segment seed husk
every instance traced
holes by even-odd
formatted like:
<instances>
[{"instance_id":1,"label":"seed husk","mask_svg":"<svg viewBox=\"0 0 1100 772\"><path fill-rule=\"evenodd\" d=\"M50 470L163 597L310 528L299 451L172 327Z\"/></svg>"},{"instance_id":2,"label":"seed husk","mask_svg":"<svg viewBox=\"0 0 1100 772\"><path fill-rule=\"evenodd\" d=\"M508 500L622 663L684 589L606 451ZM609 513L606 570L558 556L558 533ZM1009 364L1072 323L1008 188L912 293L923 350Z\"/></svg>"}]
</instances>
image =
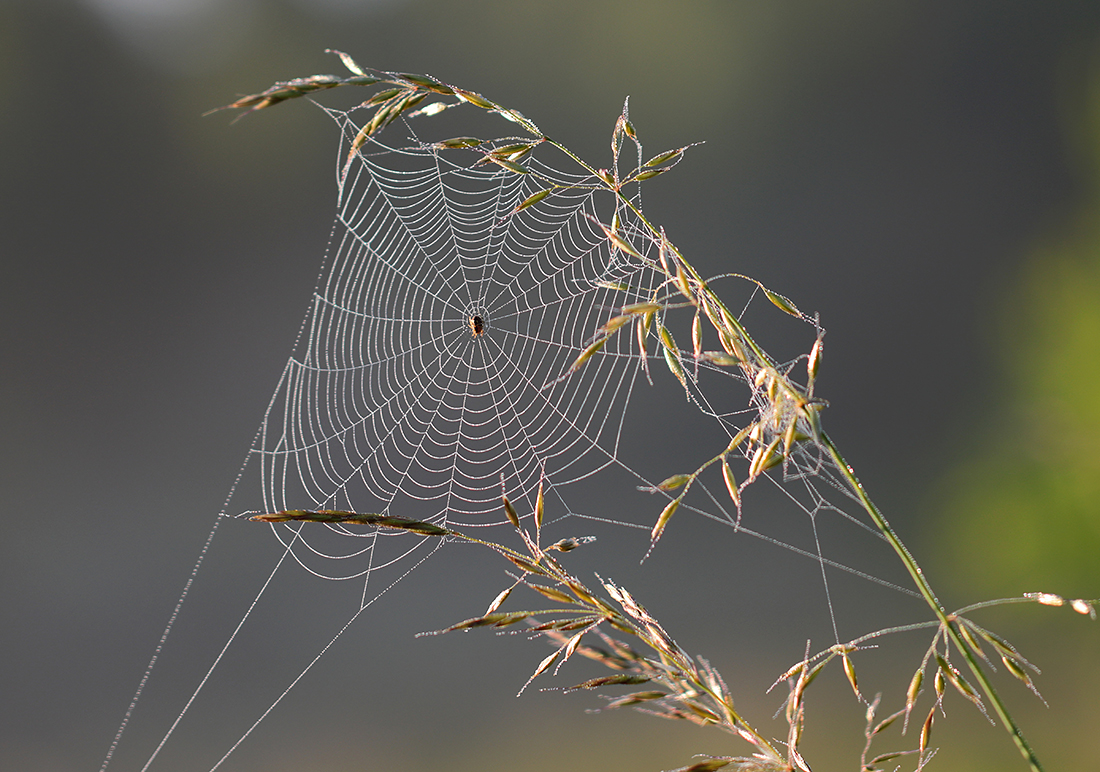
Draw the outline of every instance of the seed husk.
<instances>
[{"instance_id":1,"label":"seed husk","mask_svg":"<svg viewBox=\"0 0 1100 772\"><path fill-rule=\"evenodd\" d=\"M657 311L661 310L662 306L658 303L646 302L623 305L620 310L625 314L633 315L646 314L651 314Z\"/></svg>"},{"instance_id":2,"label":"seed husk","mask_svg":"<svg viewBox=\"0 0 1100 772\"><path fill-rule=\"evenodd\" d=\"M522 152L529 152L532 147L538 143L529 143L525 142L503 146L490 151L490 155L501 158L507 158L513 161L515 155Z\"/></svg>"},{"instance_id":3,"label":"seed husk","mask_svg":"<svg viewBox=\"0 0 1100 772\"><path fill-rule=\"evenodd\" d=\"M487 158L501 167L518 174L528 174L529 170L520 164L507 159L489 155Z\"/></svg>"},{"instance_id":4,"label":"seed husk","mask_svg":"<svg viewBox=\"0 0 1100 772\"><path fill-rule=\"evenodd\" d=\"M604 708L611 709L629 706L643 702L655 700L667 696L667 692L655 691L646 691L629 694L611 701Z\"/></svg>"},{"instance_id":5,"label":"seed husk","mask_svg":"<svg viewBox=\"0 0 1100 772\"><path fill-rule=\"evenodd\" d=\"M697 311L693 319L692 332L693 352L696 359L700 359L702 352L702 341L701 316Z\"/></svg>"},{"instance_id":6,"label":"seed husk","mask_svg":"<svg viewBox=\"0 0 1100 772\"><path fill-rule=\"evenodd\" d=\"M528 585L533 589L549 599L560 602L575 604L575 600L565 593L555 588L544 585L532 583Z\"/></svg>"},{"instance_id":7,"label":"seed husk","mask_svg":"<svg viewBox=\"0 0 1100 772\"><path fill-rule=\"evenodd\" d=\"M907 690L906 701L906 710L909 711L915 703L920 693L924 675L923 668L917 670L914 674Z\"/></svg>"},{"instance_id":8,"label":"seed husk","mask_svg":"<svg viewBox=\"0 0 1100 772\"><path fill-rule=\"evenodd\" d=\"M972 632L966 624L959 624L959 630L961 635L967 644L983 659L988 660L987 656Z\"/></svg>"},{"instance_id":9,"label":"seed husk","mask_svg":"<svg viewBox=\"0 0 1100 772\"><path fill-rule=\"evenodd\" d=\"M485 613L486 615L491 614L496 611L509 596L514 588L515 587L509 587L500 593L488 607Z\"/></svg>"},{"instance_id":10,"label":"seed husk","mask_svg":"<svg viewBox=\"0 0 1100 772\"><path fill-rule=\"evenodd\" d=\"M681 263L677 262L676 282L682 294L689 300L693 300L694 296L691 290L686 272L685 272Z\"/></svg>"},{"instance_id":11,"label":"seed husk","mask_svg":"<svg viewBox=\"0 0 1100 772\"><path fill-rule=\"evenodd\" d=\"M723 476L729 495L736 506L740 509L741 503L739 490L733 473L726 459L723 456L722 463L722 470Z\"/></svg>"},{"instance_id":12,"label":"seed husk","mask_svg":"<svg viewBox=\"0 0 1100 772\"><path fill-rule=\"evenodd\" d=\"M896 712L882 721L872 730L872 735L878 734L886 729L894 723L897 719L903 715L905 711L904 710Z\"/></svg>"},{"instance_id":13,"label":"seed husk","mask_svg":"<svg viewBox=\"0 0 1100 772\"><path fill-rule=\"evenodd\" d=\"M625 674L619 674L615 675L593 678L563 690L565 693L577 690L598 688L602 686L623 684L630 685L646 683L652 679L646 676Z\"/></svg>"},{"instance_id":14,"label":"seed husk","mask_svg":"<svg viewBox=\"0 0 1100 772\"><path fill-rule=\"evenodd\" d=\"M869 763L871 766L900 757L905 754L902 752L893 752L882 754L873 758Z\"/></svg>"},{"instance_id":15,"label":"seed husk","mask_svg":"<svg viewBox=\"0 0 1100 772\"><path fill-rule=\"evenodd\" d=\"M647 339L648 326L647 322L650 317L647 315L644 317L640 317L636 326L637 340L640 360L648 378L649 377L648 364L647 344L646 337Z\"/></svg>"},{"instance_id":16,"label":"seed husk","mask_svg":"<svg viewBox=\"0 0 1100 772\"><path fill-rule=\"evenodd\" d=\"M428 76L411 73L401 73L399 77L418 86L435 90L443 85ZM451 91L448 87L447 92Z\"/></svg>"},{"instance_id":17,"label":"seed husk","mask_svg":"<svg viewBox=\"0 0 1100 772\"><path fill-rule=\"evenodd\" d=\"M673 353L672 349L664 346L663 353L667 366L673 374L681 383L687 390L686 375L677 355Z\"/></svg>"},{"instance_id":18,"label":"seed husk","mask_svg":"<svg viewBox=\"0 0 1100 772\"><path fill-rule=\"evenodd\" d=\"M495 109L495 105L487 100L479 94L461 89L454 89L455 95L461 99L483 109Z\"/></svg>"},{"instance_id":19,"label":"seed husk","mask_svg":"<svg viewBox=\"0 0 1100 772\"><path fill-rule=\"evenodd\" d=\"M506 516L509 521L515 528L519 529L519 517L514 507L507 496L502 496L503 504Z\"/></svg>"},{"instance_id":20,"label":"seed husk","mask_svg":"<svg viewBox=\"0 0 1100 772\"><path fill-rule=\"evenodd\" d=\"M596 353L602 349L608 340L608 337L602 337L587 346L578 357L570 368L572 372L577 369Z\"/></svg>"},{"instance_id":21,"label":"seed husk","mask_svg":"<svg viewBox=\"0 0 1100 772\"><path fill-rule=\"evenodd\" d=\"M797 420L791 419L784 433L783 439L784 449L784 455L789 454L791 446L795 442L798 435L797 428Z\"/></svg>"},{"instance_id":22,"label":"seed husk","mask_svg":"<svg viewBox=\"0 0 1100 772\"><path fill-rule=\"evenodd\" d=\"M812 348L807 361L807 367L808 375L811 380L816 379L818 370L821 362L821 358L823 350L823 343L820 337L815 342Z\"/></svg>"},{"instance_id":23,"label":"seed husk","mask_svg":"<svg viewBox=\"0 0 1100 772\"><path fill-rule=\"evenodd\" d=\"M725 352L711 351L705 351L700 354L701 359L722 367L727 367L737 365L740 361Z\"/></svg>"},{"instance_id":24,"label":"seed husk","mask_svg":"<svg viewBox=\"0 0 1100 772\"><path fill-rule=\"evenodd\" d=\"M546 572L541 568L533 563L518 557L511 555L505 555L505 557L518 567L529 573L544 575Z\"/></svg>"},{"instance_id":25,"label":"seed husk","mask_svg":"<svg viewBox=\"0 0 1100 772\"><path fill-rule=\"evenodd\" d=\"M326 49L325 53L330 53L338 55L346 68L353 73L357 75L369 77L365 71L361 68L349 54L335 49Z\"/></svg>"},{"instance_id":26,"label":"seed husk","mask_svg":"<svg viewBox=\"0 0 1100 772\"><path fill-rule=\"evenodd\" d=\"M540 530L543 522L544 514L544 489L543 480L540 479L536 502L535 513L535 521L536 529Z\"/></svg>"},{"instance_id":27,"label":"seed husk","mask_svg":"<svg viewBox=\"0 0 1100 772\"><path fill-rule=\"evenodd\" d=\"M801 318L802 314L794 304L786 297L765 288L761 284L761 287L767 297L772 303L785 312L791 315Z\"/></svg>"},{"instance_id":28,"label":"seed husk","mask_svg":"<svg viewBox=\"0 0 1100 772\"><path fill-rule=\"evenodd\" d=\"M931 731L935 715L935 706L933 706L922 727L919 743L919 751L922 756L927 749Z\"/></svg>"},{"instance_id":29,"label":"seed husk","mask_svg":"<svg viewBox=\"0 0 1100 772\"><path fill-rule=\"evenodd\" d=\"M1006 656L1002 656L1002 661L1006 668L1014 676L1029 686L1031 682L1030 677L1024 669L1012 658Z\"/></svg>"},{"instance_id":30,"label":"seed husk","mask_svg":"<svg viewBox=\"0 0 1100 772\"><path fill-rule=\"evenodd\" d=\"M682 498L682 496L670 501L663 509L654 527L651 532L651 541L656 542L660 537L668 522L679 506Z\"/></svg>"},{"instance_id":31,"label":"seed husk","mask_svg":"<svg viewBox=\"0 0 1100 772\"><path fill-rule=\"evenodd\" d=\"M841 655L845 674L850 684L857 699L863 700L858 688L857 677L853 662L847 652L843 652Z\"/></svg>"},{"instance_id":32,"label":"seed husk","mask_svg":"<svg viewBox=\"0 0 1100 772\"><path fill-rule=\"evenodd\" d=\"M439 632L444 633L459 630L487 626L502 627L517 623L531 616L534 612L519 611L521 612L501 612L468 619L445 628Z\"/></svg>"},{"instance_id":33,"label":"seed husk","mask_svg":"<svg viewBox=\"0 0 1100 772\"><path fill-rule=\"evenodd\" d=\"M544 199L552 193L554 189L545 189L535 193L528 197L515 208L512 212L517 212L527 208L536 204Z\"/></svg>"},{"instance_id":34,"label":"seed husk","mask_svg":"<svg viewBox=\"0 0 1100 772\"><path fill-rule=\"evenodd\" d=\"M1080 614L1089 616L1094 619L1096 618L1096 612L1094 607L1088 602L1081 599L1075 599L1070 601L1070 604L1074 611Z\"/></svg>"},{"instance_id":35,"label":"seed husk","mask_svg":"<svg viewBox=\"0 0 1100 772\"><path fill-rule=\"evenodd\" d=\"M655 177L669 170L668 168L660 168L658 169L652 169L641 172L634 176L634 181L644 181Z\"/></svg>"},{"instance_id":36,"label":"seed husk","mask_svg":"<svg viewBox=\"0 0 1100 772\"><path fill-rule=\"evenodd\" d=\"M361 106L365 107L379 105L407 91L406 89L398 87L383 90L376 93L364 102Z\"/></svg>"},{"instance_id":37,"label":"seed husk","mask_svg":"<svg viewBox=\"0 0 1100 772\"><path fill-rule=\"evenodd\" d=\"M628 254L637 258L641 259L642 255L627 241L609 229L605 229L605 233L608 239L612 242L615 247Z\"/></svg>"},{"instance_id":38,"label":"seed husk","mask_svg":"<svg viewBox=\"0 0 1100 772\"><path fill-rule=\"evenodd\" d=\"M676 474L666 479L657 485L655 489L659 490L666 491L675 489L683 485L692 479L692 475L686 474Z\"/></svg>"},{"instance_id":39,"label":"seed husk","mask_svg":"<svg viewBox=\"0 0 1100 772\"><path fill-rule=\"evenodd\" d=\"M475 147L481 144L483 140L473 137L455 137L437 142L438 146L449 149L470 148Z\"/></svg>"},{"instance_id":40,"label":"seed husk","mask_svg":"<svg viewBox=\"0 0 1100 772\"><path fill-rule=\"evenodd\" d=\"M603 334L609 334L616 331L634 318L634 315L630 314L625 314L613 317L600 328L599 332Z\"/></svg>"},{"instance_id":41,"label":"seed husk","mask_svg":"<svg viewBox=\"0 0 1100 772\"><path fill-rule=\"evenodd\" d=\"M670 150L653 157L642 166L646 167L654 167L669 161L681 155L686 148L680 148L678 149Z\"/></svg>"},{"instance_id":42,"label":"seed husk","mask_svg":"<svg viewBox=\"0 0 1100 772\"><path fill-rule=\"evenodd\" d=\"M555 651L544 659L537 667L528 680L532 680L547 670L558 658L561 652L559 651Z\"/></svg>"},{"instance_id":43,"label":"seed husk","mask_svg":"<svg viewBox=\"0 0 1100 772\"><path fill-rule=\"evenodd\" d=\"M758 428L758 424L754 422L738 431L729 444L724 452L727 454L735 450L746 438L751 436L754 430Z\"/></svg>"}]
</instances>

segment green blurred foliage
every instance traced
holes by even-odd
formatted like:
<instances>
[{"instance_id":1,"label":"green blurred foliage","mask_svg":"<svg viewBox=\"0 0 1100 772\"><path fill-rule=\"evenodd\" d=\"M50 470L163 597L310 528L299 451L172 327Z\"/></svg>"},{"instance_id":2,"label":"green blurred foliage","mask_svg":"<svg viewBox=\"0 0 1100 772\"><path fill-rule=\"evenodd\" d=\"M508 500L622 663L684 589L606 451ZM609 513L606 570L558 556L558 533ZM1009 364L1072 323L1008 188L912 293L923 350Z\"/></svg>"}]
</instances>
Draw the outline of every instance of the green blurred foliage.
<instances>
[{"instance_id":1,"label":"green blurred foliage","mask_svg":"<svg viewBox=\"0 0 1100 772\"><path fill-rule=\"evenodd\" d=\"M1070 133L1076 137L1091 193L1080 210L1033 250L1005 294L997 314L996 348L1003 365L1000 392L990 394L980 428L971 436L974 447L964 454L950 473L937 543L950 546L940 555L951 559L954 584L982 594L1009 595L1039 589L1074 597L1095 597L1100 590L1100 401L1095 397L1100 368L1100 68L1094 66L1096 75L1087 110Z\"/></svg>"}]
</instances>

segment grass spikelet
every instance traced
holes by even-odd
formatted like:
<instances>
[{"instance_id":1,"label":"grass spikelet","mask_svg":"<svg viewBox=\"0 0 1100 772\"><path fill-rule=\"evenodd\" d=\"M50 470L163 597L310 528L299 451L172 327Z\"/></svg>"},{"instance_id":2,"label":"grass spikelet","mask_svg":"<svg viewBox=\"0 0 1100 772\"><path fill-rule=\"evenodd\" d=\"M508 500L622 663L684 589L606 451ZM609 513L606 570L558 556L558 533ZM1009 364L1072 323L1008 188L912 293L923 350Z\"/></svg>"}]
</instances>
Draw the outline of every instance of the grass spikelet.
<instances>
[{"instance_id":1,"label":"grass spikelet","mask_svg":"<svg viewBox=\"0 0 1100 772\"><path fill-rule=\"evenodd\" d=\"M678 356L670 349L664 346L663 351L663 355L670 372L680 381L682 386L687 389L687 383L686 374L680 362Z\"/></svg>"},{"instance_id":2,"label":"grass spikelet","mask_svg":"<svg viewBox=\"0 0 1100 772\"><path fill-rule=\"evenodd\" d=\"M702 355L702 339L701 316L697 310L693 319L692 330L693 353L696 360L700 359Z\"/></svg>"},{"instance_id":3,"label":"grass spikelet","mask_svg":"<svg viewBox=\"0 0 1100 772\"><path fill-rule=\"evenodd\" d=\"M534 574L545 575L546 571L537 565L529 561L514 555L505 554L506 559L510 560L514 564L525 572Z\"/></svg>"},{"instance_id":4,"label":"grass spikelet","mask_svg":"<svg viewBox=\"0 0 1100 772\"><path fill-rule=\"evenodd\" d=\"M621 306L621 310L623 314L636 315L643 315L650 316L657 311L661 310L662 306L661 304L649 302L643 302Z\"/></svg>"},{"instance_id":5,"label":"grass spikelet","mask_svg":"<svg viewBox=\"0 0 1100 772\"><path fill-rule=\"evenodd\" d=\"M491 614L497 610L510 595L514 589L514 586L505 589L493 600L485 611L485 615Z\"/></svg>"},{"instance_id":6,"label":"grass spikelet","mask_svg":"<svg viewBox=\"0 0 1100 772\"><path fill-rule=\"evenodd\" d=\"M348 70L357 75L366 76L367 74L355 61L350 55L342 51L334 49L325 49L325 53L329 53L337 55Z\"/></svg>"},{"instance_id":7,"label":"grass spikelet","mask_svg":"<svg viewBox=\"0 0 1100 772\"><path fill-rule=\"evenodd\" d=\"M916 702L921 691L924 675L924 669L923 666L914 673L907 690L906 695L906 720L908 720L908 716Z\"/></svg>"},{"instance_id":8,"label":"grass spikelet","mask_svg":"<svg viewBox=\"0 0 1100 772\"><path fill-rule=\"evenodd\" d=\"M456 88L454 91L455 95L460 99L483 109L491 110L496 109L497 106L480 95L475 92L468 91Z\"/></svg>"},{"instance_id":9,"label":"grass spikelet","mask_svg":"<svg viewBox=\"0 0 1100 772\"><path fill-rule=\"evenodd\" d=\"M623 326L634 319L634 315L629 314L625 314L613 317L599 329L598 334L608 335L616 331Z\"/></svg>"},{"instance_id":10,"label":"grass spikelet","mask_svg":"<svg viewBox=\"0 0 1100 772\"><path fill-rule=\"evenodd\" d=\"M666 491L673 490L682 486L686 483L693 479L693 476L688 474L677 474L665 479L654 488L660 491Z\"/></svg>"},{"instance_id":11,"label":"grass spikelet","mask_svg":"<svg viewBox=\"0 0 1100 772\"><path fill-rule=\"evenodd\" d=\"M863 700L862 696L859 691L856 671L854 665L847 651L841 653L843 667L845 674L857 699Z\"/></svg>"},{"instance_id":12,"label":"grass spikelet","mask_svg":"<svg viewBox=\"0 0 1100 772\"><path fill-rule=\"evenodd\" d=\"M668 522L679 507L682 496L670 501L661 512L655 525L651 532L651 542L655 542L659 540Z\"/></svg>"},{"instance_id":13,"label":"grass spikelet","mask_svg":"<svg viewBox=\"0 0 1100 772\"><path fill-rule=\"evenodd\" d=\"M545 506L544 495L544 481L540 478L537 494L535 511L534 516L536 529L541 530L544 517Z\"/></svg>"},{"instance_id":14,"label":"grass spikelet","mask_svg":"<svg viewBox=\"0 0 1100 772\"><path fill-rule=\"evenodd\" d=\"M814 344L807 360L807 371L809 379L812 381L816 379L821 362L823 350L823 341L819 336Z\"/></svg>"},{"instance_id":15,"label":"grass spikelet","mask_svg":"<svg viewBox=\"0 0 1100 772\"><path fill-rule=\"evenodd\" d=\"M682 263L678 262L676 264L677 269L676 274L676 283L682 295L690 301L694 301L694 294L691 289L687 275L683 267Z\"/></svg>"},{"instance_id":16,"label":"grass spikelet","mask_svg":"<svg viewBox=\"0 0 1100 772\"><path fill-rule=\"evenodd\" d=\"M960 622L958 628L961 636L964 640L979 657L988 662L988 658L976 637L970 629L968 625Z\"/></svg>"},{"instance_id":17,"label":"grass spikelet","mask_svg":"<svg viewBox=\"0 0 1100 772\"><path fill-rule=\"evenodd\" d=\"M658 154L642 165L647 168L655 167L675 159L678 159L687 148L683 147Z\"/></svg>"},{"instance_id":18,"label":"grass spikelet","mask_svg":"<svg viewBox=\"0 0 1100 772\"><path fill-rule=\"evenodd\" d=\"M657 169L653 169L640 172L632 177L630 181L634 181L639 182L647 180L669 171L669 168L661 168Z\"/></svg>"},{"instance_id":19,"label":"grass spikelet","mask_svg":"<svg viewBox=\"0 0 1100 772\"><path fill-rule=\"evenodd\" d=\"M933 706L922 726L919 742L919 753L922 757L927 750L931 732L935 716L935 706Z\"/></svg>"},{"instance_id":20,"label":"grass spikelet","mask_svg":"<svg viewBox=\"0 0 1100 772\"><path fill-rule=\"evenodd\" d=\"M507 519L517 530L520 526L518 514L507 496L502 496L503 505Z\"/></svg>"},{"instance_id":21,"label":"grass spikelet","mask_svg":"<svg viewBox=\"0 0 1100 772\"><path fill-rule=\"evenodd\" d=\"M802 318L802 314L792 301L780 294L772 291L760 285L766 296L774 305L790 315L800 318Z\"/></svg>"},{"instance_id":22,"label":"grass spikelet","mask_svg":"<svg viewBox=\"0 0 1100 772\"><path fill-rule=\"evenodd\" d=\"M449 86L427 75L366 70L345 52L334 51L352 76L318 75L279 83L227 105L247 113L337 86L376 86L378 90L360 106L375 110L351 141L344 174L374 136L398 119L432 115L465 103L520 125L533 139L456 137L419 146L430 153L477 147L474 155L513 174L533 174L519 162L542 143L581 166L576 183L538 171L526 179L546 185L514 205L513 214L535 206L557 191L581 197L611 194L612 225L602 227L616 268L642 269L638 279L616 270L586 280L636 301L604 321L563 375L541 388L560 383L603 349L608 339L636 318L639 363L650 380L647 343L655 319L664 363L702 410L720 421L737 420L740 408L721 405L701 388L700 370L737 366L739 371L725 373L752 386L751 408L755 413L721 453L713 455L692 473L672 475L650 490L680 493L666 503L651 531L651 551L696 480L713 463L721 463L724 483L740 517L741 489L778 464L785 464L781 483L804 480L817 493L812 476L819 475L862 508L860 523L870 523L894 553L935 619L878 632L809 656L779 679L788 681L786 759L736 712L726 686L704 660L689 657L629 592L608 582L597 595L564 570L565 554L593 538L569 536L542 547L543 479L539 480L533 535L524 530L514 506L501 492L506 517L523 546L518 550L470 537L434 524L391 515L335 510L290 510L253 516L254 521L355 524L475 543L490 548L524 573L508 570L514 583L495 597L485 613L445 629L502 628L522 623L558 647L537 666L532 679L579 653L620 672L589 680L567 691L652 682L657 688L620 697L608 707L643 705L654 715L701 724L715 724L755 746L753 757L709 757L680 771L703 772L729 767L742 772L809 772L798 748L806 715L805 692L829 661L838 656L856 698L863 701L852 656L864 640L904 630L934 629L932 640L906 691L904 708L871 729L878 698L867 708L867 742L902 715L906 727L921 693L925 673L933 657L935 698L920 731L917 770L930 760L929 737L948 682L981 710L986 697L1032 770L1042 768L984 673L987 643L1012 675L1034 691L1029 671L1035 668L1004 639L943 608L919 565L880 512L820 424L825 401L813 395L823 356L823 329L788 298L741 274L725 274L751 282L776 308L813 325L817 335L806 357L806 386L790 377L794 363L772 358L695 269L641 209L636 190L622 191L627 181L640 183L674 168L690 145L661 153L621 176L620 163L627 137L637 140L625 106L612 134L611 168L592 166L543 133L529 119L474 92ZM500 612L517 586L525 586L565 608L537 611ZM667 327L678 314L691 314L691 346L695 367L691 385L683 364L688 350L680 351ZM1030 593L1025 597L1044 606L1070 606L1078 613L1095 618L1097 600L1070 600L1051 593ZM747 476L739 486L727 455L736 451L749 459ZM725 351L703 351L703 318L711 324ZM869 747L860 758L864 772L903 754L881 754L868 763ZM964 656L977 688L950 663L949 656ZM524 182L500 172L484 176L503 186ZM1019 597L970 605L966 610L1019 601ZM432 99L426 108L413 109L435 93L455 99ZM586 634L604 641L601 647L583 644ZM481 317L471 316L471 328L478 337ZM816 452L817 467L808 464L805 450ZM616 258L616 252L636 258L637 263ZM810 439L814 448L795 448Z\"/></svg>"},{"instance_id":23,"label":"grass spikelet","mask_svg":"<svg viewBox=\"0 0 1100 772\"><path fill-rule=\"evenodd\" d=\"M493 155L486 156L489 160L507 170L517 174L528 174L530 173L528 169L520 164L505 158L498 157Z\"/></svg>"},{"instance_id":24,"label":"grass spikelet","mask_svg":"<svg viewBox=\"0 0 1100 772\"><path fill-rule=\"evenodd\" d=\"M731 499L739 511L741 504L740 492L734 475L725 457L722 458L722 471L724 481Z\"/></svg>"},{"instance_id":25,"label":"grass spikelet","mask_svg":"<svg viewBox=\"0 0 1100 772\"><path fill-rule=\"evenodd\" d=\"M1069 602L1074 611L1080 614L1089 616L1093 619L1097 618L1096 611L1092 604L1087 601L1080 599L1075 599Z\"/></svg>"},{"instance_id":26,"label":"grass spikelet","mask_svg":"<svg viewBox=\"0 0 1100 772\"><path fill-rule=\"evenodd\" d=\"M538 203L550 195L553 191L553 189L545 189L537 192L528 197L515 208L512 213L518 212Z\"/></svg>"},{"instance_id":27,"label":"grass spikelet","mask_svg":"<svg viewBox=\"0 0 1100 772\"><path fill-rule=\"evenodd\" d=\"M482 140L474 137L455 137L437 142L435 146L446 149L457 149L472 148L482 144Z\"/></svg>"}]
</instances>

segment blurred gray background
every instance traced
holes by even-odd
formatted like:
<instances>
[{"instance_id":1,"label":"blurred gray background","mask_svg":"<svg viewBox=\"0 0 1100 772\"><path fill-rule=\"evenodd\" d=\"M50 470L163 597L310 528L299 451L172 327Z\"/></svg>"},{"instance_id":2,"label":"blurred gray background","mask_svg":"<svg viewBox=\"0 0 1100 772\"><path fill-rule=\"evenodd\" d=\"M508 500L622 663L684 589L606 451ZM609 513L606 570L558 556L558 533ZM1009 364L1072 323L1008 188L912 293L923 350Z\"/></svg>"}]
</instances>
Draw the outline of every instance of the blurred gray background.
<instances>
[{"instance_id":1,"label":"blurred gray background","mask_svg":"<svg viewBox=\"0 0 1100 772\"><path fill-rule=\"evenodd\" d=\"M646 211L703 270L746 272L820 316L829 333L819 392L831 400L826 425L951 605L1038 589L1084 596L1100 594L1100 518L1096 503L1096 321L1096 172L1100 5L1094 2L733 2L728 0L499 2L407 0L5 0L0 6L0 350L3 621L0 640L0 769L98 769L244 456L293 341L332 225L335 129L322 112L300 102L229 125L229 115L201 113L277 80L342 69L325 47L347 50L366 66L431 74L521 110L556 138L598 164L625 96L649 154L704 139L677 169L647 187ZM502 568L459 547L426 564L356 623L222 768L236 770L531 769L668 769L690 763L690 753L741 754L747 748L722 735L627 713L585 716L591 696L517 692L545 647L481 633L414 640L413 635L477 614L506 582ZM645 566L636 565L645 540L579 560L578 571L605 570L635 591L686 648L712 658L759 727L785 737L777 696L760 693L823 629L798 623L823 609L818 585L798 583L767 554L736 567L713 534L685 519ZM196 707L153 769L209 769L343 623L356 590L289 575L280 589L286 601L242 637L209 700ZM264 579L277 544L255 525L224 523L110 769L138 770ZM982 619L1018 640L1046 674L1038 681L1049 710L1010 680L998 682L1049 769L1100 765L1100 637L1095 624L1059 609L1012 608ZM805 754L816 769L856 769L863 713L836 673L810 700ZM932 742L945 746L934 770L1023 769L1006 735L957 699ZM1050 489L1008 520L978 479L1032 480L1046 463L1050 488L1077 492L1082 505L1053 506ZM904 690L921 642L905 641L903 665L877 662L883 680L867 688ZM1070 460L1037 450L1020 415L1057 430L1049 442ZM1055 273L1080 292L1073 305L1043 282ZM691 444L668 436L661 445L676 460ZM1065 344L1062 360L1040 362L1052 339ZM1017 383L1031 372L1050 375L1047 387ZM992 446L1035 455L1000 461ZM1046 551L1017 557L1012 549L1042 543ZM1043 327L1067 306L1082 313ZM256 504L248 490L234 500L239 510ZM1057 481L1072 466L1079 486ZM1052 260L1081 274L1049 271ZM1053 394L1072 381L1076 397Z\"/></svg>"}]
</instances>

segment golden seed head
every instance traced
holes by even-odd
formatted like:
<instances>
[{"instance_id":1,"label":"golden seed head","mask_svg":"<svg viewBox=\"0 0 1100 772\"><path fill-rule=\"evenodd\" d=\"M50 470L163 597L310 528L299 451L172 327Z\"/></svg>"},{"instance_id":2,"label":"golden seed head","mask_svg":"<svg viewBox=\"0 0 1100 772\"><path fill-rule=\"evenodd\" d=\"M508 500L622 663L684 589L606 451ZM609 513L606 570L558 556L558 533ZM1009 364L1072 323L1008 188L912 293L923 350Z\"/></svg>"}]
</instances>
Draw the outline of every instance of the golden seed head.
<instances>
[{"instance_id":1,"label":"golden seed head","mask_svg":"<svg viewBox=\"0 0 1100 772\"><path fill-rule=\"evenodd\" d=\"M1081 599L1075 599L1070 601L1070 604L1074 611L1080 614L1089 616L1094 619L1096 618L1096 612L1094 607L1088 602Z\"/></svg>"}]
</instances>

